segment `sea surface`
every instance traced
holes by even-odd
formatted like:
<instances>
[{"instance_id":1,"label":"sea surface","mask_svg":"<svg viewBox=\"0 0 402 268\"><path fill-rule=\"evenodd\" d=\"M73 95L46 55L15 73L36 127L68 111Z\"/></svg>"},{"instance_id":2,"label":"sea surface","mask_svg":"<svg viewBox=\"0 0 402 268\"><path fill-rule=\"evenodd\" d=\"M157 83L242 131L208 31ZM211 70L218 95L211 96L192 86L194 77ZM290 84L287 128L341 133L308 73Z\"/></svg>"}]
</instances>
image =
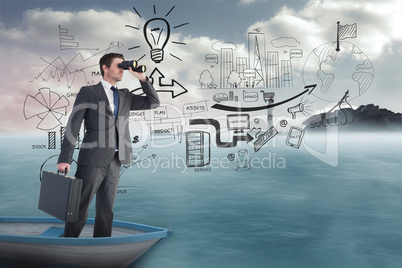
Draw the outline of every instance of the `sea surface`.
<instances>
[{"instance_id":1,"label":"sea surface","mask_svg":"<svg viewBox=\"0 0 402 268\"><path fill-rule=\"evenodd\" d=\"M298 148L287 146L284 141L285 137L278 137L276 144L268 144L255 153L252 146L224 149L211 146L211 160L216 161L203 168L187 167L185 163L186 154L185 143L154 149L150 146L138 153L137 164L124 170L120 180L120 186L115 205L115 219L168 228L173 231L173 235L160 244L131 268L190 268L253 267L293 268L297 267L354 268L402 268L402 134L358 133L352 135L341 134L333 141L310 137L310 144L305 143ZM58 154L58 150L34 148L34 144L43 144L43 139L20 137L0 137L0 216L49 216L37 208L40 185L39 175L41 166L47 170L55 170L56 156L44 163L50 156ZM236 168L236 159L230 161L230 156L237 157L247 149L249 166L243 161L241 169ZM93 203L89 217L94 217Z\"/></svg>"}]
</instances>

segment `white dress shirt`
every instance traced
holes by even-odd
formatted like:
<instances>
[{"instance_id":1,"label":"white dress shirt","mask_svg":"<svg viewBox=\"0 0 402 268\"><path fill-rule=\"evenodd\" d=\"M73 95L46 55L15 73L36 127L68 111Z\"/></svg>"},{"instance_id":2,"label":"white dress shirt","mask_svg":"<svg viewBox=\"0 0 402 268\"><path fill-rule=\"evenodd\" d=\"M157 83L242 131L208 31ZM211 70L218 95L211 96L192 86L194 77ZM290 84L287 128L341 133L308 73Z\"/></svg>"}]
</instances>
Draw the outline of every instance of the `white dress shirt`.
<instances>
[{"instance_id":1,"label":"white dress shirt","mask_svg":"<svg viewBox=\"0 0 402 268\"><path fill-rule=\"evenodd\" d=\"M115 108L114 101L114 97L113 90L111 90L112 85L108 82L102 79L101 82L103 86L111 108L111 109L113 113ZM115 86L116 88L116 85Z\"/></svg>"}]
</instances>

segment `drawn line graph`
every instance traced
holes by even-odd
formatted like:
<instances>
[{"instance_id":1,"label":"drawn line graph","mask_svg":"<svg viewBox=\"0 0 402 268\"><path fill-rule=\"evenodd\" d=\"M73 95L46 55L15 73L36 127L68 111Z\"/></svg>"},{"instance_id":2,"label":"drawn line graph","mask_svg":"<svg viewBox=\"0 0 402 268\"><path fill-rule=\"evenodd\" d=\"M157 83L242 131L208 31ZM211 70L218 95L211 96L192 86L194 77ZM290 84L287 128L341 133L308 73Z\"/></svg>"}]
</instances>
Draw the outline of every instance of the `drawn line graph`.
<instances>
[{"instance_id":1,"label":"drawn line graph","mask_svg":"<svg viewBox=\"0 0 402 268\"><path fill-rule=\"evenodd\" d=\"M40 59L48 65L37 75L29 82L33 82L36 80L40 80L43 82L47 82L52 79L56 79L59 83L64 77L67 81L68 88L71 88L78 74L82 74L84 78L87 85L95 83L93 81L89 81L87 78L86 70L94 67L98 68L98 61L91 61L91 63L87 63L92 59L100 55L108 53L110 49L116 48L120 49L124 45L119 42L110 42L107 48L92 55L86 58L84 58L81 52L77 53L72 59L68 61L63 59L64 58L58 57L51 61L46 60L43 58ZM81 66L77 68L73 66Z\"/></svg>"}]
</instances>

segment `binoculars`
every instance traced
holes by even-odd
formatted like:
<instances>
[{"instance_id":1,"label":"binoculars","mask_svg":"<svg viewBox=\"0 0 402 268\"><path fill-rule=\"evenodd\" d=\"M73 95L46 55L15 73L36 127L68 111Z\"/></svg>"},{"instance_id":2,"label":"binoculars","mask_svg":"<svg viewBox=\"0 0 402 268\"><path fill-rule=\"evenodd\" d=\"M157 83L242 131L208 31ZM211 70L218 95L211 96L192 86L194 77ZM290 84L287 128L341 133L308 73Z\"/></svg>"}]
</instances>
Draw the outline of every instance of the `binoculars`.
<instances>
[{"instance_id":1,"label":"binoculars","mask_svg":"<svg viewBox=\"0 0 402 268\"><path fill-rule=\"evenodd\" d=\"M118 63L118 67L122 68L126 70L127 70L131 67L132 70L136 72L142 73L146 71L146 69L145 65L138 65L138 62L134 60L130 60L132 61L122 61L119 65Z\"/></svg>"}]
</instances>

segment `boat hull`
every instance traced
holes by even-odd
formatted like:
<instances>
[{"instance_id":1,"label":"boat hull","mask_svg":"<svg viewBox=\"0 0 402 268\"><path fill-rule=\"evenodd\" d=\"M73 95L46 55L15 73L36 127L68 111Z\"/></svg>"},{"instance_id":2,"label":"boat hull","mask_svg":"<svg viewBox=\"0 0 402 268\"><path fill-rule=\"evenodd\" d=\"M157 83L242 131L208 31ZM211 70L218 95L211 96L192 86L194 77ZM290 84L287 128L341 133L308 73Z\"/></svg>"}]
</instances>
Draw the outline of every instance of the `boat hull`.
<instances>
[{"instance_id":1,"label":"boat hull","mask_svg":"<svg viewBox=\"0 0 402 268\"><path fill-rule=\"evenodd\" d=\"M69 238L59 237L63 229L64 223L55 218L0 218L0 257L29 263L42 264L70 264L85 267L126 267L136 260L160 240L168 236L168 231L165 229L151 226L118 221L113 221L113 226L112 237L102 238L91 238L93 227L93 219L89 219L82 233L82 237L78 238Z\"/></svg>"}]
</instances>

